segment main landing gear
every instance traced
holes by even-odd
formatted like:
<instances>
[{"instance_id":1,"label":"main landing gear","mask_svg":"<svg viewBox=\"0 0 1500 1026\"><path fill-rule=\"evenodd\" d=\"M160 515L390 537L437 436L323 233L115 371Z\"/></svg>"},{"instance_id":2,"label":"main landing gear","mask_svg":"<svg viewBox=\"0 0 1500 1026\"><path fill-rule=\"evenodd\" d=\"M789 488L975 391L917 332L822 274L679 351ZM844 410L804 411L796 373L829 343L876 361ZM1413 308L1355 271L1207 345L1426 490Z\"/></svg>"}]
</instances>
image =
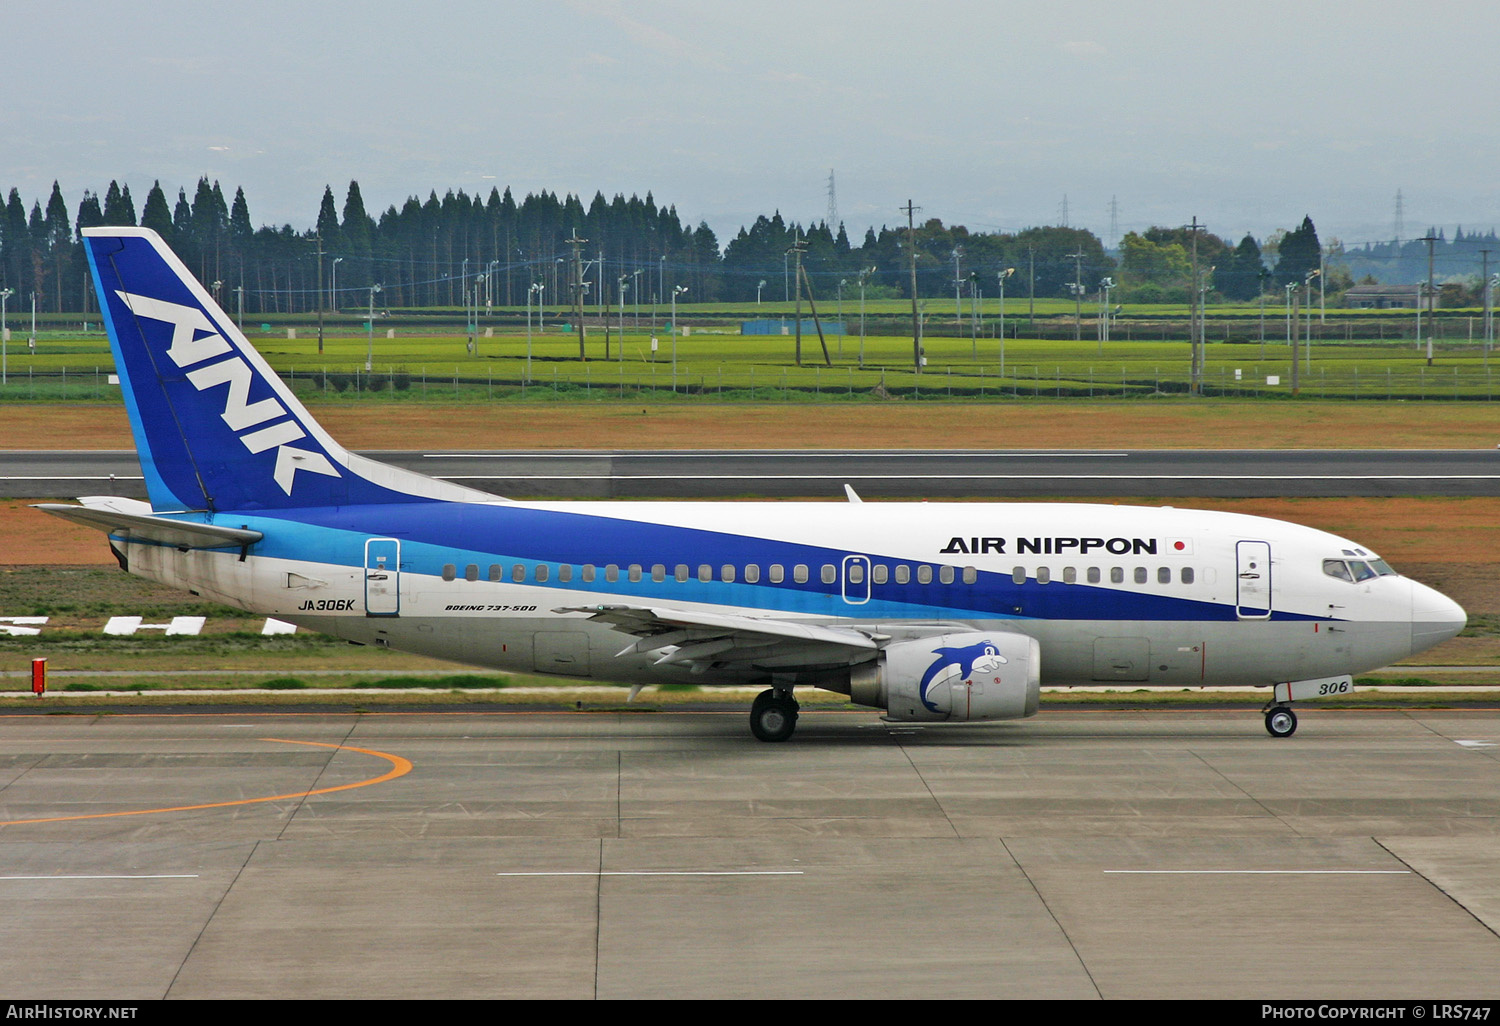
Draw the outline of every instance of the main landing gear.
<instances>
[{"instance_id":1,"label":"main landing gear","mask_svg":"<svg viewBox=\"0 0 1500 1026\"><path fill-rule=\"evenodd\" d=\"M789 690L783 691L768 688L754 699L750 714L750 725L752 733L758 740L766 742L778 742L788 740L795 730L798 717L799 706Z\"/></svg>"},{"instance_id":2,"label":"main landing gear","mask_svg":"<svg viewBox=\"0 0 1500 1026\"><path fill-rule=\"evenodd\" d=\"M1267 731L1274 737L1290 737L1297 729L1297 716L1289 704L1271 703L1265 710L1265 723Z\"/></svg>"}]
</instances>

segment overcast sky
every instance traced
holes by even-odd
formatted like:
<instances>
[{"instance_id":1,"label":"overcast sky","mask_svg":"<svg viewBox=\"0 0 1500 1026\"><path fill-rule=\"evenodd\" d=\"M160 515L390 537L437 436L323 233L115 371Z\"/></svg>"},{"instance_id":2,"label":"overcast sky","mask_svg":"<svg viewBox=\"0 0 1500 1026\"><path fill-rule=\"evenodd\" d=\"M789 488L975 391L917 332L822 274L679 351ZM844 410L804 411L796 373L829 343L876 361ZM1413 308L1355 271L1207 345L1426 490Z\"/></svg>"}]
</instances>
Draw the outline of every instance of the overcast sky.
<instances>
[{"instance_id":1,"label":"overcast sky","mask_svg":"<svg viewBox=\"0 0 1500 1026\"><path fill-rule=\"evenodd\" d=\"M1255 0L1051 0L912 3L908 0L558 0L535 2L257 0L252 2L9 0L0 11L7 51L0 96L0 188L18 187L28 207L60 181L73 214L83 191L128 182L139 210L155 178L174 196L203 175L246 191L253 222L311 227L325 182L342 205L349 180L358 180L371 215L414 194L511 186L518 201L528 192L652 194L688 222L708 221L723 244L761 212L807 222L825 217L832 169L839 215L857 241L866 226L905 222L898 208L911 198L926 216L984 231L1061 223L1065 196L1068 222L1109 238L1112 199L1121 232L1197 218L1231 241L1314 219L1321 236L1353 243L1391 238L1400 189L1408 238L1430 225L1500 226L1500 132L1495 129L1500 13L1491 0Z\"/></svg>"}]
</instances>

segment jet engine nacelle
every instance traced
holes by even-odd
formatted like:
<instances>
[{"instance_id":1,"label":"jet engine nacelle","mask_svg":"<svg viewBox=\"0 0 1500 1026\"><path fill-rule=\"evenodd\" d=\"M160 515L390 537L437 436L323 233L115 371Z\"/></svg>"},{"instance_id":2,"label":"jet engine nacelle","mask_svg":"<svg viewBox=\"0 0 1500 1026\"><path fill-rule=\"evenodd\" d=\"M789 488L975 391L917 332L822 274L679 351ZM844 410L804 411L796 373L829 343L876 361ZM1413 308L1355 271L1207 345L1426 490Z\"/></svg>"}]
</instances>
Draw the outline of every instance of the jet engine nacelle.
<instances>
[{"instance_id":1,"label":"jet engine nacelle","mask_svg":"<svg viewBox=\"0 0 1500 1026\"><path fill-rule=\"evenodd\" d=\"M892 644L883 649L876 660L857 667L851 673L850 694L855 703L885 709L891 721L972 721L1025 718L1038 711L1040 682L1040 650L1037 640L1021 634L998 632L974 632L945 635Z\"/></svg>"}]
</instances>

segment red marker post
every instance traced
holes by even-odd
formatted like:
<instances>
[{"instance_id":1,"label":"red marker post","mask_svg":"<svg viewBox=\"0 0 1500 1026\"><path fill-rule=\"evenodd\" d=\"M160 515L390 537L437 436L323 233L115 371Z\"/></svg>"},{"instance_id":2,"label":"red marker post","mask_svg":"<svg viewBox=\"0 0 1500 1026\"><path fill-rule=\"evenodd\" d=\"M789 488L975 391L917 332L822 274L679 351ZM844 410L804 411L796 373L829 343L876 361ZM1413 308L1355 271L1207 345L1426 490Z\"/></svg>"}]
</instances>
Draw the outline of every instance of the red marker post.
<instances>
[{"instance_id":1,"label":"red marker post","mask_svg":"<svg viewBox=\"0 0 1500 1026\"><path fill-rule=\"evenodd\" d=\"M44 693L46 688L46 658L33 658L32 663L32 690L37 697L41 697Z\"/></svg>"}]
</instances>

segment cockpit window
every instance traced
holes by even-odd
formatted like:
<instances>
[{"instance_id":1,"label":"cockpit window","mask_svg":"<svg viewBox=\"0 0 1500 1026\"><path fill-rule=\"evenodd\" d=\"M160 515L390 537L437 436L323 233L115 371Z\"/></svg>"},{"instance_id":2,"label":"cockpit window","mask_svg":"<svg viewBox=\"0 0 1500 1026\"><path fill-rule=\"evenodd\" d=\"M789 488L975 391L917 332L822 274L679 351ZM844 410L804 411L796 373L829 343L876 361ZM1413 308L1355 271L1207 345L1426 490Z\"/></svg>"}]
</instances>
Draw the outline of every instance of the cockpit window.
<instances>
[{"instance_id":1,"label":"cockpit window","mask_svg":"<svg viewBox=\"0 0 1500 1026\"><path fill-rule=\"evenodd\" d=\"M1352 582L1354 578L1345 562L1339 559L1324 559L1323 564L1323 572L1327 575L1345 581Z\"/></svg>"},{"instance_id":2,"label":"cockpit window","mask_svg":"<svg viewBox=\"0 0 1500 1026\"><path fill-rule=\"evenodd\" d=\"M1378 558L1371 558L1367 560L1351 559L1323 559L1323 572L1328 576L1353 583L1369 580L1378 576L1396 576L1396 572L1384 561Z\"/></svg>"}]
</instances>

